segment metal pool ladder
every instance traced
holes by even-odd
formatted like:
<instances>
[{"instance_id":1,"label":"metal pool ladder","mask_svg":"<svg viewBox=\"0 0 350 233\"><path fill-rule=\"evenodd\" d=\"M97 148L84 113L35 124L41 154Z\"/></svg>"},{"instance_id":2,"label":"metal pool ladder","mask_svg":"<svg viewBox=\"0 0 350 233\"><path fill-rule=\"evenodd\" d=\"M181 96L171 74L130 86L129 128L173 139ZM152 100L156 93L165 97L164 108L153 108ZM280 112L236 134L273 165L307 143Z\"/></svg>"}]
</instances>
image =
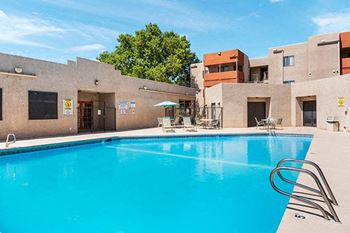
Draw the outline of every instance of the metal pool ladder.
<instances>
[{"instance_id":1,"label":"metal pool ladder","mask_svg":"<svg viewBox=\"0 0 350 233\"><path fill-rule=\"evenodd\" d=\"M273 188L279 193L306 204L305 207L313 208L314 209L318 209L326 220L330 220L331 217L335 222L341 222L337 215L333 206L334 205L338 206L338 202L337 202L333 193L320 167L315 163L311 161L306 160L290 159L282 159L277 165L275 169L273 169L270 175L270 183ZM322 200L317 199L308 197L302 194L307 194L309 193L299 192L296 194L293 192L290 193L281 189L277 187L274 179L276 173L281 180L287 183L294 185L311 192L318 197L322 198ZM299 183L291 180L282 175L281 171L287 171L307 174L313 179L317 186L317 188L313 188L304 184ZM285 163L293 163L306 164L314 167L318 174L318 176L312 171L308 169L304 168L299 168L288 165ZM326 204L328 211L323 207L314 201L322 201ZM319 176L321 179L320 181Z\"/></svg>"},{"instance_id":2,"label":"metal pool ladder","mask_svg":"<svg viewBox=\"0 0 350 233\"><path fill-rule=\"evenodd\" d=\"M6 148L9 147L10 144L14 144L16 142L16 138L15 134L8 134L6 140L5 146ZM10 140L11 138L12 136L12 140Z\"/></svg>"}]
</instances>

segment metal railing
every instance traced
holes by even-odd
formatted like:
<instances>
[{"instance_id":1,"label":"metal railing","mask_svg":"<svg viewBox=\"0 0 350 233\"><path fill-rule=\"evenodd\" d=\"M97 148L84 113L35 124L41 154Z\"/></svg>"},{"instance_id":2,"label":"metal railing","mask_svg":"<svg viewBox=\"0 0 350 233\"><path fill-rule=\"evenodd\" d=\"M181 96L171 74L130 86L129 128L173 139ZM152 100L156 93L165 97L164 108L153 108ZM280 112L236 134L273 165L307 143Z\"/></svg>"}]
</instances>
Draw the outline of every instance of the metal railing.
<instances>
[{"instance_id":1,"label":"metal railing","mask_svg":"<svg viewBox=\"0 0 350 233\"><path fill-rule=\"evenodd\" d=\"M16 138L15 134L8 134L6 140L5 146L6 148L9 147L10 144L14 144L16 142ZM12 141L10 140L11 138L12 136Z\"/></svg>"},{"instance_id":2,"label":"metal railing","mask_svg":"<svg viewBox=\"0 0 350 233\"><path fill-rule=\"evenodd\" d=\"M308 207L312 207L318 209L322 214L325 219L329 220L331 216L336 222L341 222L332 204L338 205L334 195L320 167L315 163L311 161L306 160L288 159L282 159L277 165L275 169L271 172L270 177L270 183L273 188L279 193L301 202L305 203ZM297 186L301 188L317 194L317 196L322 197L323 201L327 206L329 211L326 210L320 205L315 202L315 199L312 199L306 196L299 195L282 190L276 186L274 179L276 173L279 176L281 180L287 183ZM317 186L317 189L311 187L291 180L282 175L281 171L288 171L302 173L309 175L313 179ZM315 168L317 172L322 181L322 183L317 175L313 172L307 169L303 168L295 168L284 164L289 162L305 164L310 165Z\"/></svg>"}]
</instances>

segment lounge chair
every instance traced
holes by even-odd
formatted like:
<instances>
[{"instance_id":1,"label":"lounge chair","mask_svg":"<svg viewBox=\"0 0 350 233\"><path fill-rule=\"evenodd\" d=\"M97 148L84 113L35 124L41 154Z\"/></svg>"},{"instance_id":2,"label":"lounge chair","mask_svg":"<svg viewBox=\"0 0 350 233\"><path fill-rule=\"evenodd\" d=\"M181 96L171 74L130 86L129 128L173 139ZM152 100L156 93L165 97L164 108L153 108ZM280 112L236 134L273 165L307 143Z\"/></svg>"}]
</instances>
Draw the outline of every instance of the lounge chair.
<instances>
[{"instance_id":1,"label":"lounge chair","mask_svg":"<svg viewBox=\"0 0 350 233\"><path fill-rule=\"evenodd\" d=\"M262 126L265 128L266 128L266 126L265 121L258 121L258 120L255 116L255 120L257 125L256 124L256 129L257 129Z\"/></svg>"},{"instance_id":2,"label":"lounge chair","mask_svg":"<svg viewBox=\"0 0 350 233\"><path fill-rule=\"evenodd\" d=\"M171 122L170 117L164 117L166 118L162 118L162 128L164 132L175 132L174 126L172 126Z\"/></svg>"},{"instance_id":3,"label":"lounge chair","mask_svg":"<svg viewBox=\"0 0 350 233\"><path fill-rule=\"evenodd\" d=\"M190 117L183 117L183 128L187 131L197 131L195 127L195 126L192 125Z\"/></svg>"}]
</instances>

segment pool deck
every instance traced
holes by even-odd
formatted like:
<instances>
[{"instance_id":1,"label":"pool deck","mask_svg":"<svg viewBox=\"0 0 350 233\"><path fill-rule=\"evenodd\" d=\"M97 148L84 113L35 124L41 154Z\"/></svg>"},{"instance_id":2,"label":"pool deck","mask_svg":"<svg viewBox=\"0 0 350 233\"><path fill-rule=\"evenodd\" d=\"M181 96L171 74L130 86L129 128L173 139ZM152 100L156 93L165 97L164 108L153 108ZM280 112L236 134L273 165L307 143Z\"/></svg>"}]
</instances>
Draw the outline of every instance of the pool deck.
<instances>
[{"instance_id":1,"label":"pool deck","mask_svg":"<svg viewBox=\"0 0 350 233\"><path fill-rule=\"evenodd\" d=\"M312 128L284 128L286 129L276 131L277 133L296 134L313 134L314 137L306 158L317 163L322 169L330 185L339 204L335 209L342 223L336 223L333 221L327 221L320 217L311 214L301 212L306 209L295 210L287 209L280 224L278 232L295 233L293 232L304 233L316 232L319 233L328 233L332 232L341 233L345 233L350 232L350 134L339 132L329 132ZM10 150L36 146L43 146L55 143L73 143L79 141L88 141L116 137L171 136L205 135L228 134L243 134L266 133L266 131L254 129L256 128L210 130L199 129L198 132L187 132L182 129L177 129L175 133L166 133L162 132L161 128L145 129L119 132L88 134L83 134L71 136L59 137L55 137L27 140L20 140L10 146ZM301 174L298 179L299 182L310 184L311 180L306 176ZM295 212L303 215L305 219L295 217ZM0 143L0 149L5 149L5 143Z\"/></svg>"}]
</instances>

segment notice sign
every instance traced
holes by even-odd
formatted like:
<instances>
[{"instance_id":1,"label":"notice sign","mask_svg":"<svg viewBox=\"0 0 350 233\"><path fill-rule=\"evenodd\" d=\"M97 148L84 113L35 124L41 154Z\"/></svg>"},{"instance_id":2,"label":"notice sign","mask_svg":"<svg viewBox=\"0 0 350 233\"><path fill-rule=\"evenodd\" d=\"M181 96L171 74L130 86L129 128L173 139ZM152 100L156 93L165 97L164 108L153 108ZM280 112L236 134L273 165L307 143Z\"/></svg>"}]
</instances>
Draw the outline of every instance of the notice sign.
<instances>
[{"instance_id":1,"label":"notice sign","mask_svg":"<svg viewBox=\"0 0 350 233\"><path fill-rule=\"evenodd\" d=\"M130 108L132 109L136 108L136 101L131 101L130 104Z\"/></svg>"},{"instance_id":2,"label":"notice sign","mask_svg":"<svg viewBox=\"0 0 350 233\"><path fill-rule=\"evenodd\" d=\"M126 101L120 101L118 106L119 108L120 113L121 115L125 115L127 112L128 106L128 102Z\"/></svg>"},{"instance_id":3,"label":"notice sign","mask_svg":"<svg viewBox=\"0 0 350 233\"><path fill-rule=\"evenodd\" d=\"M73 115L73 103L72 99L64 99L63 102L63 115Z\"/></svg>"},{"instance_id":4,"label":"notice sign","mask_svg":"<svg viewBox=\"0 0 350 233\"><path fill-rule=\"evenodd\" d=\"M344 107L345 103L344 97L338 97L338 107Z\"/></svg>"},{"instance_id":5,"label":"notice sign","mask_svg":"<svg viewBox=\"0 0 350 233\"><path fill-rule=\"evenodd\" d=\"M120 110L124 109L128 109L128 102L126 101L120 101L118 106Z\"/></svg>"}]
</instances>

